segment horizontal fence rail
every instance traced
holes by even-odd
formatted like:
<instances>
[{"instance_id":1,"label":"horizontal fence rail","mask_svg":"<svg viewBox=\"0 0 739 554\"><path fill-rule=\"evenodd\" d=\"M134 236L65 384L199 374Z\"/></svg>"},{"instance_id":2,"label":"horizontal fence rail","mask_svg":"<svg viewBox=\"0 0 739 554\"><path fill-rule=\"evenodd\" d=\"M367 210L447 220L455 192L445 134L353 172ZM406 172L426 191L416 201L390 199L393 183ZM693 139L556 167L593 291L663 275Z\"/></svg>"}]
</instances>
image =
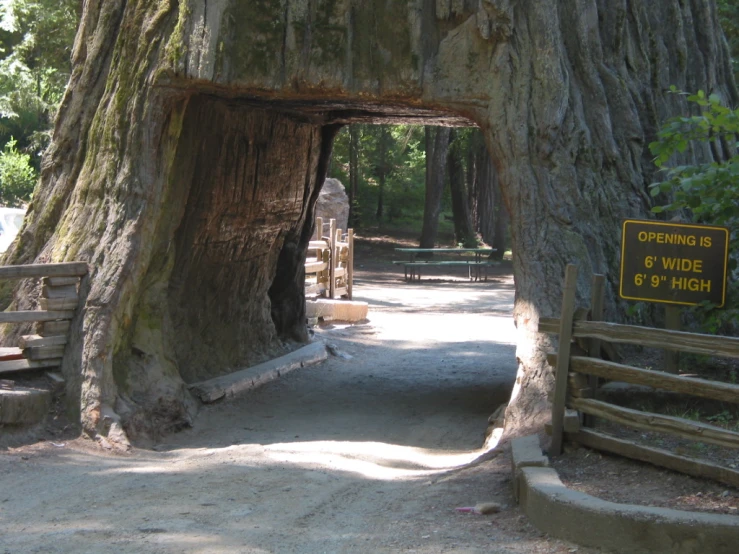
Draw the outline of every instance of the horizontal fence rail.
<instances>
[{"instance_id":1,"label":"horizontal fence rail","mask_svg":"<svg viewBox=\"0 0 739 554\"><path fill-rule=\"evenodd\" d=\"M704 460L699 460L676 454L660 448L642 445L626 440L614 437L589 429L580 429L579 431L567 435L570 440L586 447L626 457L655 465L697 477L710 479L739 487L739 471Z\"/></svg>"},{"instance_id":2,"label":"horizontal fence rail","mask_svg":"<svg viewBox=\"0 0 739 554\"><path fill-rule=\"evenodd\" d=\"M638 326L627 325L596 321L575 320L572 329L572 337L577 338L591 338L608 341L614 343L625 343L636 344L646 347L675 350L690 353L731 357L739 357L739 338L733 337L716 336ZM539 332L548 333L558 333L560 320L555 318L540 318Z\"/></svg>"},{"instance_id":3,"label":"horizontal fence rail","mask_svg":"<svg viewBox=\"0 0 739 554\"><path fill-rule=\"evenodd\" d=\"M63 277L72 276L79 277L88 273L88 264L85 262L69 262L65 263L34 264L14 266L0 266L0 278L5 279L28 278L57 277Z\"/></svg>"},{"instance_id":4,"label":"horizontal fence rail","mask_svg":"<svg viewBox=\"0 0 739 554\"><path fill-rule=\"evenodd\" d=\"M574 372L596 376L607 379L621 381L632 384L647 386L658 389L685 394L726 402L739 403L739 385L730 384L716 381L710 381L698 378L681 376L651 370L647 370L595 358L572 356L570 360L570 369ZM556 366L557 355L553 353L548 355L549 365Z\"/></svg>"},{"instance_id":5,"label":"horizontal fence rail","mask_svg":"<svg viewBox=\"0 0 739 554\"><path fill-rule=\"evenodd\" d=\"M71 320L79 304L78 287L80 278L88 273L88 264L84 262L68 262L64 263L36 264L0 267L0 279L27 279L31 278L44 279L38 304L41 309L0 312L0 324L17 324L38 323L37 335L22 335L18 348L9 348L10 353L4 360L0 360L0 374L58 368L61 364ZM12 359L17 356L21 359Z\"/></svg>"},{"instance_id":6,"label":"horizontal fence rail","mask_svg":"<svg viewBox=\"0 0 739 554\"><path fill-rule=\"evenodd\" d=\"M735 449L739 449L739 434L710 424L687 420L679 417L669 416L622 407L596 400L579 398L570 398L567 403L571 408L617 423L645 431L652 431L665 433L696 441L704 442Z\"/></svg>"},{"instance_id":7,"label":"horizontal fence rail","mask_svg":"<svg viewBox=\"0 0 739 554\"><path fill-rule=\"evenodd\" d=\"M739 471L706 460L687 457L676 453L612 436L592 429L593 417L641 431L661 433L689 440L739 450L739 433L710 423L623 407L594 398L598 379L624 382L711 400L739 404L739 385L639 368L601 359L599 353L612 343L625 343L654 348L714 356L739 358L739 338L718 336L611 323L600 321L603 289L598 283L604 278L594 275L592 304L594 308L587 313L592 320L575 317L575 285L577 281L577 267L569 265L566 272L561 318L540 318L538 332L559 335L559 351L547 355L548 363L556 368L555 387L552 396L552 455L559 455L563 438L588 447L647 462L695 476L709 478L739 487ZM575 339L580 347L572 353L571 344Z\"/></svg>"}]
</instances>

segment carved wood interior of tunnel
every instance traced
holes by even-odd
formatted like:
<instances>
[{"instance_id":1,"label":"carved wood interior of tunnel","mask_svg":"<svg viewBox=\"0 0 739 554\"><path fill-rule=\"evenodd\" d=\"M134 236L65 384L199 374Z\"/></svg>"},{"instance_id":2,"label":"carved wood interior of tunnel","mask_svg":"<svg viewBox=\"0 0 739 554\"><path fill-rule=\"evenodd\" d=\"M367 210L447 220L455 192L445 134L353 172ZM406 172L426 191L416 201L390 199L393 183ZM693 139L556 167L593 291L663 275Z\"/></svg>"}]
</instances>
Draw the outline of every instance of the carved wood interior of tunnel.
<instances>
[{"instance_id":1,"label":"carved wood interior of tunnel","mask_svg":"<svg viewBox=\"0 0 739 554\"><path fill-rule=\"evenodd\" d=\"M333 138L343 123L356 122L424 123L471 126L471 121L453 114L400 106L349 105L335 102L271 102L200 95L192 98L184 116L183 131L177 153L176 184L186 198L181 220L174 236L174 257L167 286L167 305L171 327L169 334L179 373L186 383L203 380L261 361L288 349L290 341L306 342L303 262L313 226L313 210L326 170Z\"/></svg>"}]
</instances>

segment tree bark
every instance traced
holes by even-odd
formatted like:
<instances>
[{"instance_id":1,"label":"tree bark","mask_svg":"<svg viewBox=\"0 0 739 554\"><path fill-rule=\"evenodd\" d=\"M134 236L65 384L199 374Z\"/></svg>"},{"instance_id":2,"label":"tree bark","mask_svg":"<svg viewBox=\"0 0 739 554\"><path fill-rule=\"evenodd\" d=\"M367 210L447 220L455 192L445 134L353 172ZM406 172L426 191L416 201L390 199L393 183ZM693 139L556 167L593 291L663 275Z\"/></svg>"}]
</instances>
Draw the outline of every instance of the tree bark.
<instances>
[{"instance_id":1,"label":"tree bark","mask_svg":"<svg viewBox=\"0 0 739 554\"><path fill-rule=\"evenodd\" d=\"M24 228L3 259L11 264L81 260L91 264L63 362L70 401L87 433L123 438L122 427L142 436L187 426L195 409L185 381L226 372L280 351L289 340L303 337L299 262L311 226L313 204L322 176L333 124L411 122L429 125L458 125L471 119L482 129L511 219L519 372L506 419L510 432L538 430L545 419L552 376L545 357L552 343L536 331L539 317L558 316L563 269L570 261L580 264L579 303L589 298L589 272L606 273L606 316L620 320L625 306L617 298L620 223L626 217L650 217L647 187L655 176L648 147L662 119L687 110L683 97L666 92L672 84L683 90L709 90L735 105L739 100L726 45L718 25L715 2L639 2L592 0L481 0L477 2L309 2L302 0L275 2L135 0L86 0L74 49L72 73ZM439 208L431 193L423 245L433 246ZM449 130L439 130L432 159L442 175ZM32 306L39 292L30 284L17 288L13 299L17 307ZM710 149L690 152L684 161L713 159Z\"/></svg>"},{"instance_id":2,"label":"tree bark","mask_svg":"<svg viewBox=\"0 0 739 554\"><path fill-rule=\"evenodd\" d=\"M488 170L491 177L490 186L491 190L488 194L493 198L492 202L493 206L492 210L493 214L491 218L493 223L493 230L492 238L489 244L494 250L490 257L497 260L502 260L507 249L508 243L507 239L509 219L508 211L504 203L499 180L492 162L488 161Z\"/></svg>"},{"instance_id":3,"label":"tree bark","mask_svg":"<svg viewBox=\"0 0 739 554\"><path fill-rule=\"evenodd\" d=\"M495 241L496 203L495 189L498 185L494 167L485 144L482 142L476 145L474 159L477 167L476 206L477 204L476 224L481 237L485 243L492 246Z\"/></svg>"},{"instance_id":4,"label":"tree bark","mask_svg":"<svg viewBox=\"0 0 739 554\"><path fill-rule=\"evenodd\" d=\"M427 126L425 130L426 150L426 181L423 223L420 241L420 248L434 248L438 231L438 221L445 178L446 161L449 144L450 129L443 127L434 128Z\"/></svg>"},{"instance_id":5,"label":"tree bark","mask_svg":"<svg viewBox=\"0 0 739 554\"><path fill-rule=\"evenodd\" d=\"M451 144L448 156L448 169L456 242L468 248L477 247L477 241L471 218L465 181L465 173L462 159L463 153L455 131L452 131L450 135Z\"/></svg>"},{"instance_id":6,"label":"tree bark","mask_svg":"<svg viewBox=\"0 0 739 554\"><path fill-rule=\"evenodd\" d=\"M389 128L385 125L381 125L378 149L378 161L376 165L376 170L378 178L378 190L377 207L375 216L378 222L382 221L384 214L384 199L387 176L390 170L390 166L388 158L388 152L390 137Z\"/></svg>"},{"instance_id":7,"label":"tree bark","mask_svg":"<svg viewBox=\"0 0 739 554\"><path fill-rule=\"evenodd\" d=\"M349 147L349 156L350 160L349 177L350 181L348 194L349 200L349 226L352 228L358 228L360 223L358 209L358 201L359 165L359 146L360 130L358 125L349 125L349 132L350 136Z\"/></svg>"}]
</instances>

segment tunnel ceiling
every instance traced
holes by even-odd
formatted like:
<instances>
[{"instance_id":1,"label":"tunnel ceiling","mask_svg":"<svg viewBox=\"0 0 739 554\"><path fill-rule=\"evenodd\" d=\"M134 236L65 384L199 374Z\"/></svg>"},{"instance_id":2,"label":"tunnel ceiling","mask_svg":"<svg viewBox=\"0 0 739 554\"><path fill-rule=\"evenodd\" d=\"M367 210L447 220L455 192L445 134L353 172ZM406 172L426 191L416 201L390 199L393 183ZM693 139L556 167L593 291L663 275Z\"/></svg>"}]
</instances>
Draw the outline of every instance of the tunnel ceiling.
<instances>
[{"instance_id":1,"label":"tunnel ceiling","mask_svg":"<svg viewBox=\"0 0 739 554\"><path fill-rule=\"evenodd\" d=\"M186 93L213 97L237 105L263 110L270 110L320 125L363 123L397 125L401 124L455 127L467 127L476 126L475 122L446 106L432 107L424 106L408 99L404 101L389 99L381 101L371 101L354 98L333 98L326 96L289 98L230 91L211 92L203 93L197 88L178 87L171 89L179 94Z\"/></svg>"}]
</instances>

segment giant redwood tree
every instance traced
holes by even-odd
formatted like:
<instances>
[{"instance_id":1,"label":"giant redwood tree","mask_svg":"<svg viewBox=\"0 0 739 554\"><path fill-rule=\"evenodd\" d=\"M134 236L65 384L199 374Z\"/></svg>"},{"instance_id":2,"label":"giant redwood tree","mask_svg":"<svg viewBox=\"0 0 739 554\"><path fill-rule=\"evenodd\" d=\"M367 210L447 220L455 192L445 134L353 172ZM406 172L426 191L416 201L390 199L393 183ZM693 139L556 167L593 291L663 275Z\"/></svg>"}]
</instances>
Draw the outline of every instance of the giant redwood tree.
<instances>
[{"instance_id":1,"label":"giant redwood tree","mask_svg":"<svg viewBox=\"0 0 739 554\"><path fill-rule=\"evenodd\" d=\"M432 125L478 124L485 136L511 219L516 287L519 375L508 413L508 426L529 426L540 416L552 378L544 356L547 339L536 332L538 317L557 315L564 264L575 261L582 266L579 298L587 298L591 270L609 275L608 311L617 316L614 282L620 219L648 216L650 201L645 189L653 177L647 146L661 120L686 108L681 97L665 92L673 84L684 90L707 89L736 104L728 51L718 25L714 0L406 0L85 0L73 54L73 71L24 230L4 261L13 264L85 260L91 271L83 286L83 301L63 363L70 398L89 434L138 434L170 430L188 422L194 405L185 385L279 353L287 342L304 340L301 262L313 224L312 210L338 126L350 122L413 122ZM16 291L17 304L27 302L32 288Z\"/></svg>"}]
</instances>

